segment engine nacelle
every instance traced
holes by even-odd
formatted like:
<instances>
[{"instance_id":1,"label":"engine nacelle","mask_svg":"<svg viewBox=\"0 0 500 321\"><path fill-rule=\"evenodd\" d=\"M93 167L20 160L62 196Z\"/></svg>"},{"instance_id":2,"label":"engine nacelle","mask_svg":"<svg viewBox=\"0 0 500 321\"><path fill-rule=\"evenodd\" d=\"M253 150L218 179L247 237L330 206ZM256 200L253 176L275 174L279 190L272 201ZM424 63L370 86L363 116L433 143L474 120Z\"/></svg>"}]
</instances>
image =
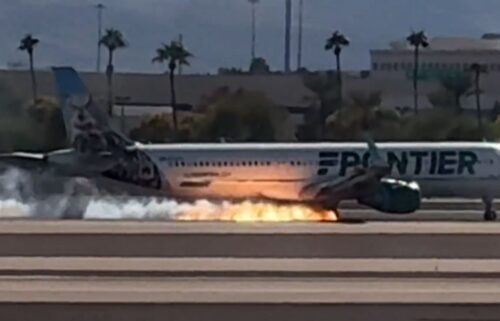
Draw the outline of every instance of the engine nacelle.
<instances>
[{"instance_id":1,"label":"engine nacelle","mask_svg":"<svg viewBox=\"0 0 500 321\"><path fill-rule=\"evenodd\" d=\"M368 206L381 212L392 214L409 214L419 210L421 203L421 194L419 185L415 182L408 182L391 179L382 179L380 188L375 191L372 195L366 196L358 199L358 203Z\"/></svg>"}]
</instances>

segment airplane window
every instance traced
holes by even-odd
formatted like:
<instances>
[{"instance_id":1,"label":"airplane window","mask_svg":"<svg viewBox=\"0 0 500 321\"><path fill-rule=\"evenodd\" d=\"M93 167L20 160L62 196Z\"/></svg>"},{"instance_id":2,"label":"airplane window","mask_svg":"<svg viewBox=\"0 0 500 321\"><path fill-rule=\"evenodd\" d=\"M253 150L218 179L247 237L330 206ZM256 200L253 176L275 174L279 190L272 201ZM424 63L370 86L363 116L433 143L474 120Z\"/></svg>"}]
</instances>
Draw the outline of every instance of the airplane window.
<instances>
[{"instance_id":1,"label":"airplane window","mask_svg":"<svg viewBox=\"0 0 500 321\"><path fill-rule=\"evenodd\" d=\"M297 163L298 166L301 166L302 164L299 160Z\"/></svg>"},{"instance_id":2,"label":"airplane window","mask_svg":"<svg viewBox=\"0 0 500 321\"><path fill-rule=\"evenodd\" d=\"M295 166L295 163L296 162L292 161L289 163L293 166Z\"/></svg>"},{"instance_id":3,"label":"airplane window","mask_svg":"<svg viewBox=\"0 0 500 321\"><path fill-rule=\"evenodd\" d=\"M242 162L242 166L246 166L246 162Z\"/></svg>"},{"instance_id":4,"label":"airplane window","mask_svg":"<svg viewBox=\"0 0 500 321\"><path fill-rule=\"evenodd\" d=\"M268 161L267 164L267 166L271 166L271 162Z\"/></svg>"},{"instance_id":5,"label":"airplane window","mask_svg":"<svg viewBox=\"0 0 500 321\"><path fill-rule=\"evenodd\" d=\"M218 167L222 167L222 162L218 162L217 165Z\"/></svg>"},{"instance_id":6,"label":"airplane window","mask_svg":"<svg viewBox=\"0 0 500 321\"><path fill-rule=\"evenodd\" d=\"M184 167L185 167L185 162L181 162L181 166Z\"/></svg>"},{"instance_id":7,"label":"airplane window","mask_svg":"<svg viewBox=\"0 0 500 321\"><path fill-rule=\"evenodd\" d=\"M175 165L175 167L179 167L180 163L179 165L179 162L176 162Z\"/></svg>"}]
</instances>

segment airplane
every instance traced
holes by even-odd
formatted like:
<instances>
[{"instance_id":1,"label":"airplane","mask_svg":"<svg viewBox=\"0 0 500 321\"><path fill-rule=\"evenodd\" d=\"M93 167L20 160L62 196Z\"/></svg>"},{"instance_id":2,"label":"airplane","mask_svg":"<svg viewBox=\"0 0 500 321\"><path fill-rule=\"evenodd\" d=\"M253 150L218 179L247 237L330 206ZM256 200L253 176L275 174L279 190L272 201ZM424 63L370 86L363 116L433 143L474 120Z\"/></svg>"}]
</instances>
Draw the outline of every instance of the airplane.
<instances>
[{"instance_id":1,"label":"airplane","mask_svg":"<svg viewBox=\"0 0 500 321\"><path fill-rule=\"evenodd\" d=\"M117 193L160 196L182 200L208 199L213 200L257 200L281 203L294 203L335 211L344 200L356 200L361 204L386 214L401 215L417 212L424 197L445 197L482 198L485 205L484 220L495 221L497 216L493 206L493 199L500 196L500 144L483 142L473 143L375 143L367 136L367 143L254 143L178 144L141 144L133 141L111 127L103 110L98 107L76 71L70 67L54 67L53 72L70 148L42 154L12 153L0 155L0 163L63 177L83 177L107 187ZM80 210L69 209L66 218L82 218L86 204Z\"/></svg>"}]
</instances>

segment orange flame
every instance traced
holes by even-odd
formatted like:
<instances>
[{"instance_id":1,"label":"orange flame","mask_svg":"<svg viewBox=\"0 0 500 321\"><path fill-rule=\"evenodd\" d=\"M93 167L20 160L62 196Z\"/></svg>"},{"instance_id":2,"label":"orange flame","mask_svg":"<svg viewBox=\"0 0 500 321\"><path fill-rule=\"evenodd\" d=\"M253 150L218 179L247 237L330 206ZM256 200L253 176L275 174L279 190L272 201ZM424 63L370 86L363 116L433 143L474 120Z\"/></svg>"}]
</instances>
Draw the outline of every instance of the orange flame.
<instances>
[{"instance_id":1,"label":"orange flame","mask_svg":"<svg viewBox=\"0 0 500 321\"><path fill-rule=\"evenodd\" d=\"M220 207L203 208L195 207L185 210L178 216L178 220L183 221L215 221L238 222L289 222L298 221L321 222L333 222L338 221L338 216L334 211L316 210L305 206L297 205L285 206L262 203L245 202L240 204L226 204Z\"/></svg>"}]
</instances>

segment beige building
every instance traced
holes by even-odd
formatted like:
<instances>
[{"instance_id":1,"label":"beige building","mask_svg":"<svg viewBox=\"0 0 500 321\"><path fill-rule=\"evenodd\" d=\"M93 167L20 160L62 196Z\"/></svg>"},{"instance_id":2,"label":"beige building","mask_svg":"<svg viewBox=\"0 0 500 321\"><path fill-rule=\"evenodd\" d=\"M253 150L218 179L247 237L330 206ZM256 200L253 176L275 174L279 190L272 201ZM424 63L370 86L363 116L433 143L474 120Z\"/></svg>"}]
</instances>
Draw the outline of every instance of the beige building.
<instances>
[{"instance_id":1,"label":"beige building","mask_svg":"<svg viewBox=\"0 0 500 321\"><path fill-rule=\"evenodd\" d=\"M455 71L466 71L474 63L480 63L486 65L491 73L500 73L500 35L496 36L490 34L478 39L458 37L436 37L429 40L430 45L426 48L422 48L420 52L420 66L422 78L430 78L444 72ZM372 68L373 72L387 74L387 76L394 75L400 75L408 78L412 76L414 65L414 49L404 40L392 42L390 48L381 50L372 50L371 54Z\"/></svg>"},{"instance_id":2,"label":"beige building","mask_svg":"<svg viewBox=\"0 0 500 321\"><path fill-rule=\"evenodd\" d=\"M488 73L481 76L482 102L485 109L491 109L496 101L500 101L500 34L486 34L479 38L451 37L436 37L429 40L429 47L420 49L419 83L422 88L421 94L422 108L430 107L430 103L427 98L430 93L439 89L439 78L443 75L469 71L471 64L480 63L487 67ZM408 44L406 40L401 40L390 43L389 48L380 50L371 50L371 72L372 78L382 81L401 81L399 88L404 84L412 83L414 68L414 48ZM394 88L389 96L393 98L392 103L397 105L403 103L403 98L399 90ZM475 103L473 97L465 97L462 103L465 108L475 108ZM403 95L407 101L407 95L412 95L406 88Z\"/></svg>"}]
</instances>

